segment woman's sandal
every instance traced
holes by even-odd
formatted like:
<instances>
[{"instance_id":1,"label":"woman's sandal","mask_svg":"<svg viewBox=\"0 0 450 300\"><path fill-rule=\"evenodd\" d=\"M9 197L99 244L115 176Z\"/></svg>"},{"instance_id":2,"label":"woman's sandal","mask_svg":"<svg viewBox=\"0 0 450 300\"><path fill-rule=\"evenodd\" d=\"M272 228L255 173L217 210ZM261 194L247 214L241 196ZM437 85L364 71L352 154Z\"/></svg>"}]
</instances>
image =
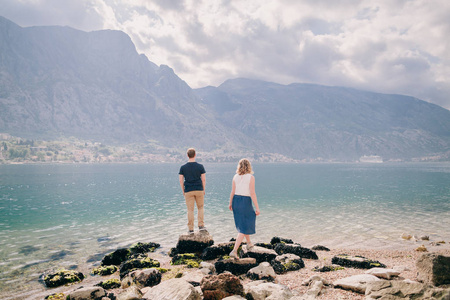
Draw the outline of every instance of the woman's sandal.
<instances>
[{"instance_id":1,"label":"woman's sandal","mask_svg":"<svg viewBox=\"0 0 450 300\"><path fill-rule=\"evenodd\" d=\"M231 251L229 255L230 257L235 259L239 259L238 255L235 253L237 252Z\"/></svg>"},{"instance_id":2,"label":"woman's sandal","mask_svg":"<svg viewBox=\"0 0 450 300\"><path fill-rule=\"evenodd\" d=\"M254 245L252 244L247 246L247 250L250 251L254 248Z\"/></svg>"}]
</instances>

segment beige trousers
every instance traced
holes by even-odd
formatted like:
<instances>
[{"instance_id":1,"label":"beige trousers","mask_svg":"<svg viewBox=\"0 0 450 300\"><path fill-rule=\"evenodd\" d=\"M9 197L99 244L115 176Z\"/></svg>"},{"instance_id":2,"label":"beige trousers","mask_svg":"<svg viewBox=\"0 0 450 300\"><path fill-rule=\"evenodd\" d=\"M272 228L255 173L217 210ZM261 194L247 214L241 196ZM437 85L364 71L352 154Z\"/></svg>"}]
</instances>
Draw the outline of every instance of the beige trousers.
<instances>
[{"instance_id":1,"label":"beige trousers","mask_svg":"<svg viewBox=\"0 0 450 300\"><path fill-rule=\"evenodd\" d=\"M194 208L195 204L196 204L198 212L198 224L199 228L204 226L204 191L191 191L186 193L185 192L185 197L187 208L188 222L188 226L189 230L194 230Z\"/></svg>"}]
</instances>

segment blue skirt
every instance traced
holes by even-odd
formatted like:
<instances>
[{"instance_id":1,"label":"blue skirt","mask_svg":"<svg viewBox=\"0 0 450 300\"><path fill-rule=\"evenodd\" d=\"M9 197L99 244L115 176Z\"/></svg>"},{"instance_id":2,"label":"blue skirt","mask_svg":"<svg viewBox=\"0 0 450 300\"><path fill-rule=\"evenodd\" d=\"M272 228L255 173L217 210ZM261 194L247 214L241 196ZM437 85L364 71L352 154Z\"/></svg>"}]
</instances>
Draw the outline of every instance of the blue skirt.
<instances>
[{"instance_id":1,"label":"blue skirt","mask_svg":"<svg viewBox=\"0 0 450 300\"><path fill-rule=\"evenodd\" d=\"M235 225L238 232L247 235L251 234L255 234L255 227L256 215L252 205L251 197L248 196L234 195L232 203L232 207L234 216Z\"/></svg>"}]
</instances>

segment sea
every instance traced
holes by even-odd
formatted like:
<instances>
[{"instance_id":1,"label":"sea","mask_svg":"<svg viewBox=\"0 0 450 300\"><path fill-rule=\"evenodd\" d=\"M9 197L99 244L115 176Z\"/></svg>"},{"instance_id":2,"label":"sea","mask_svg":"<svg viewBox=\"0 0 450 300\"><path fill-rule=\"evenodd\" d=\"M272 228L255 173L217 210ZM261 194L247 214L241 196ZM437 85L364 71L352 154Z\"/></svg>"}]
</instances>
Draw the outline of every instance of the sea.
<instances>
[{"instance_id":1,"label":"sea","mask_svg":"<svg viewBox=\"0 0 450 300\"><path fill-rule=\"evenodd\" d=\"M98 265L105 254L137 242L155 242L161 245L159 252L164 255L176 244L179 236L187 232L186 206L181 191L178 174L180 164L163 163L159 164L46 164L0 165L0 299L43 299L40 295L53 294L55 290L44 288L41 274L62 268L86 271ZM256 192L261 214L257 218L256 233L252 238L253 242L269 242L273 236L288 238L305 247L321 245L331 248L411 249L417 246L417 242L400 238L404 233L419 236L428 235L431 241L450 241L450 163L329 163L306 164L269 163L253 165L256 184ZM215 243L226 242L237 235L232 214L228 209L231 181L236 169L236 163L204 163L206 173L205 223Z\"/></svg>"}]
</instances>

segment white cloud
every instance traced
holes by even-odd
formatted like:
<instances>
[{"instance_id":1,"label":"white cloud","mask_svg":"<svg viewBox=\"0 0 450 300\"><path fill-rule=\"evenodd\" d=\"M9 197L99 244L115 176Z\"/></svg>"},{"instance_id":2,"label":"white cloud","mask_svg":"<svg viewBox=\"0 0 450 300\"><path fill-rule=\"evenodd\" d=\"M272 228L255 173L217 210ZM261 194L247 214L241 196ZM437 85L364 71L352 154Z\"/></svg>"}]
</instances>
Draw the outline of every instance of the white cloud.
<instances>
[{"instance_id":1,"label":"white cloud","mask_svg":"<svg viewBox=\"0 0 450 300\"><path fill-rule=\"evenodd\" d=\"M180 77L193 87L219 84L227 79L235 77L251 77L280 83L307 82L330 85L341 85L380 92L408 94L450 108L450 44L450 3L446 0L344 0L338 1L316 0L164 0L63 0L0 0L7 17L23 26L38 25L68 25L82 30L119 29L128 33L141 53L145 53L152 62L170 65Z\"/></svg>"}]
</instances>

